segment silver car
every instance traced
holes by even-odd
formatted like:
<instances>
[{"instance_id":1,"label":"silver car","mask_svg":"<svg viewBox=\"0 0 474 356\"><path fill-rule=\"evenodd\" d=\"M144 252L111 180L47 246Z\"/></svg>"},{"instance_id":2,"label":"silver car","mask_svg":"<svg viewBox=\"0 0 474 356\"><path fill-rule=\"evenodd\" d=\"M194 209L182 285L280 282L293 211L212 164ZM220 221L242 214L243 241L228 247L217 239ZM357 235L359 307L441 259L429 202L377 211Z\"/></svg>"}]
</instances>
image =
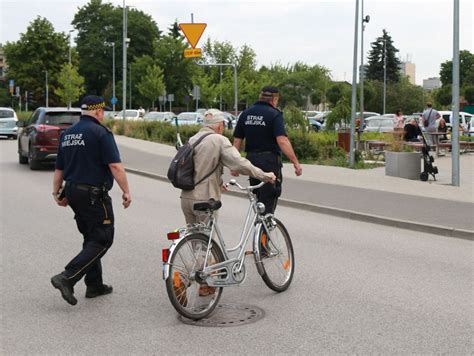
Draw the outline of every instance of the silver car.
<instances>
[{"instance_id":1,"label":"silver car","mask_svg":"<svg viewBox=\"0 0 474 356\"><path fill-rule=\"evenodd\" d=\"M17 125L18 119L16 114L13 109L4 107L0 107L0 136L6 136L7 138L11 138L16 139L18 135L18 129Z\"/></svg>"},{"instance_id":2,"label":"silver car","mask_svg":"<svg viewBox=\"0 0 474 356\"><path fill-rule=\"evenodd\" d=\"M176 116L176 114L172 112L163 112L151 111L144 115L144 120L155 121L169 122L173 120Z\"/></svg>"},{"instance_id":3,"label":"silver car","mask_svg":"<svg viewBox=\"0 0 474 356\"><path fill-rule=\"evenodd\" d=\"M195 112L185 112L178 114L177 118L178 126L183 125L201 125L203 121L204 117L202 114Z\"/></svg>"},{"instance_id":4,"label":"silver car","mask_svg":"<svg viewBox=\"0 0 474 356\"><path fill-rule=\"evenodd\" d=\"M393 132L394 130L394 124L392 119L387 117L379 116L373 116L366 119L365 120L365 126L364 131L367 132Z\"/></svg>"}]
</instances>

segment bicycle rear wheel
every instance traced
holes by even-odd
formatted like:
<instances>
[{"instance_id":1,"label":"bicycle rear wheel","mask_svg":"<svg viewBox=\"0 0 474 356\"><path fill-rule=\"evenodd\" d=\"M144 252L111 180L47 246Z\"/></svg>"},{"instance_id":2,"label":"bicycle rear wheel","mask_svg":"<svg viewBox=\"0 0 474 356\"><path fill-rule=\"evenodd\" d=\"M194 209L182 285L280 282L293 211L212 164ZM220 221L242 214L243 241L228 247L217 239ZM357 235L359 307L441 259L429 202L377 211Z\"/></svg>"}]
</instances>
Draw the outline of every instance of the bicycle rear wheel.
<instances>
[{"instance_id":1,"label":"bicycle rear wheel","mask_svg":"<svg viewBox=\"0 0 474 356\"><path fill-rule=\"evenodd\" d=\"M277 219L273 218L273 224L268 224L268 235L262 224L258 236L258 245L260 261L256 261L263 268L262 278L266 285L271 289L278 292L284 292L290 285L293 277L295 265L293 248L289 234L282 222Z\"/></svg>"},{"instance_id":2,"label":"bicycle rear wheel","mask_svg":"<svg viewBox=\"0 0 474 356\"><path fill-rule=\"evenodd\" d=\"M199 273L203 270L209 238L208 236L197 233L188 236L178 243L169 261L169 275L165 282L168 296L173 306L179 314L190 319L197 320L208 316L214 309L217 305L222 293L222 287L209 287L200 277ZM213 242L207 265L210 265L224 261L224 257L220 248L217 243Z\"/></svg>"}]
</instances>

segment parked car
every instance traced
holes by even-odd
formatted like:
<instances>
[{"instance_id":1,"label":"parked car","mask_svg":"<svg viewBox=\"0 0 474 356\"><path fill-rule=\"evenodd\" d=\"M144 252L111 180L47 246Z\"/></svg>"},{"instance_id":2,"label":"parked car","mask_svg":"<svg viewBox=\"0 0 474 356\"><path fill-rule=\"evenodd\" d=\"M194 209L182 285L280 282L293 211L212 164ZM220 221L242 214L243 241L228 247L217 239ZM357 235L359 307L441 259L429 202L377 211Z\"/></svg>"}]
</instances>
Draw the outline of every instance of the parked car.
<instances>
[{"instance_id":1,"label":"parked car","mask_svg":"<svg viewBox=\"0 0 474 356\"><path fill-rule=\"evenodd\" d=\"M144 120L155 121L171 122L176 116L176 114L172 112L163 112L151 111L144 115Z\"/></svg>"},{"instance_id":2,"label":"parked car","mask_svg":"<svg viewBox=\"0 0 474 356\"><path fill-rule=\"evenodd\" d=\"M462 128L465 135L469 135L469 133L473 124L474 116L474 115L471 114L466 112L459 112L459 123ZM442 118L445 120L449 130L451 130L452 126L452 111L438 111Z\"/></svg>"},{"instance_id":3,"label":"parked car","mask_svg":"<svg viewBox=\"0 0 474 356\"><path fill-rule=\"evenodd\" d=\"M237 121L236 117L232 114L227 112L223 112L224 115L226 119L226 127L231 130L234 129Z\"/></svg>"},{"instance_id":4,"label":"parked car","mask_svg":"<svg viewBox=\"0 0 474 356\"><path fill-rule=\"evenodd\" d=\"M144 118L140 115L140 111L138 110L126 110L125 115L125 120L133 120L131 121L137 120L141 120ZM121 111L115 115L114 119L123 119L123 110Z\"/></svg>"},{"instance_id":5,"label":"parked car","mask_svg":"<svg viewBox=\"0 0 474 356\"><path fill-rule=\"evenodd\" d=\"M364 110L363 116L364 120L370 117L376 116L380 116L380 114L375 112L365 112ZM360 117L360 112L356 112L356 118L359 117Z\"/></svg>"},{"instance_id":6,"label":"parked car","mask_svg":"<svg viewBox=\"0 0 474 356\"><path fill-rule=\"evenodd\" d=\"M365 120L365 126L364 131L367 132L393 132L394 130L394 124L392 118L385 117L381 116L373 116L366 119Z\"/></svg>"},{"instance_id":7,"label":"parked car","mask_svg":"<svg viewBox=\"0 0 474 356\"><path fill-rule=\"evenodd\" d=\"M203 121L204 117L202 114L195 112L185 112L178 114L177 118L178 126L181 125L201 125Z\"/></svg>"},{"instance_id":8,"label":"parked car","mask_svg":"<svg viewBox=\"0 0 474 356\"><path fill-rule=\"evenodd\" d=\"M318 115L321 114L321 111L302 111L303 115L308 119L313 118Z\"/></svg>"},{"instance_id":9,"label":"parked car","mask_svg":"<svg viewBox=\"0 0 474 356\"><path fill-rule=\"evenodd\" d=\"M309 123L312 130L318 132L321 130L322 130L322 124L320 122L313 118L308 118Z\"/></svg>"},{"instance_id":10,"label":"parked car","mask_svg":"<svg viewBox=\"0 0 474 356\"><path fill-rule=\"evenodd\" d=\"M202 115L206 114L205 113L208 109L203 108L199 108L195 111L198 113Z\"/></svg>"},{"instance_id":11,"label":"parked car","mask_svg":"<svg viewBox=\"0 0 474 356\"><path fill-rule=\"evenodd\" d=\"M11 138L16 139L18 132L18 128L17 124L18 120L16 112L12 108L0 107L0 136L6 136L7 138Z\"/></svg>"},{"instance_id":12,"label":"parked car","mask_svg":"<svg viewBox=\"0 0 474 356\"><path fill-rule=\"evenodd\" d=\"M34 111L30 119L26 122L18 121L18 126L23 127L18 136L18 152L20 164L29 164L30 169L35 170L40 168L42 162L53 161L56 159L58 149L60 134L72 125L79 121L81 113L81 108L74 108L68 109L64 107L40 107Z\"/></svg>"},{"instance_id":13,"label":"parked car","mask_svg":"<svg viewBox=\"0 0 474 356\"><path fill-rule=\"evenodd\" d=\"M116 115L116 112L112 111L106 111L108 110L104 111L104 119L114 119Z\"/></svg>"},{"instance_id":14,"label":"parked car","mask_svg":"<svg viewBox=\"0 0 474 356\"><path fill-rule=\"evenodd\" d=\"M322 124L324 124L327 117L331 112L332 111L325 111L323 112L322 112L313 117L316 120Z\"/></svg>"}]
</instances>

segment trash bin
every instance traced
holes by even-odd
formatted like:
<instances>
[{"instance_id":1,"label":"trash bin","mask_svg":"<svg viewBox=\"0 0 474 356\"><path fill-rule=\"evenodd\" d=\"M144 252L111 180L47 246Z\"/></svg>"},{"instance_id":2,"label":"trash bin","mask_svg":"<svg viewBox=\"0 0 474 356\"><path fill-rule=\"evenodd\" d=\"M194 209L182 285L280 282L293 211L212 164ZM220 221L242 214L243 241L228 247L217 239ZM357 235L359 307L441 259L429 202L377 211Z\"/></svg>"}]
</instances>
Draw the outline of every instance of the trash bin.
<instances>
[{"instance_id":1,"label":"trash bin","mask_svg":"<svg viewBox=\"0 0 474 356\"><path fill-rule=\"evenodd\" d=\"M350 131L346 130L342 130L338 131L338 147L339 147L343 149L347 152L351 151L350 150Z\"/></svg>"}]
</instances>

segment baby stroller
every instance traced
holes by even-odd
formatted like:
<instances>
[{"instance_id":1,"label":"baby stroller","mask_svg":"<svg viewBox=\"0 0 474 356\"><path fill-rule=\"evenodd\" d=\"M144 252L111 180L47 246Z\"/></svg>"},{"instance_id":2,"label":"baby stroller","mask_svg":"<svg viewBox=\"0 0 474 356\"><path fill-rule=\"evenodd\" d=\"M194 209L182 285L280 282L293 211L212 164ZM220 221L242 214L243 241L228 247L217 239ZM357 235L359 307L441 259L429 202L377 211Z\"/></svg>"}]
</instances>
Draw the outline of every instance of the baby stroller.
<instances>
[{"instance_id":1,"label":"baby stroller","mask_svg":"<svg viewBox=\"0 0 474 356\"><path fill-rule=\"evenodd\" d=\"M429 179L429 175L432 175L434 180L436 181L436 176L434 175L438 174L438 169L437 167L433 165L434 159L434 157L429 153L431 149L431 148L427 141L426 136L426 132L422 130L422 139L423 145L422 149L423 165L423 171L420 175L421 182L422 181L426 181Z\"/></svg>"}]
</instances>

